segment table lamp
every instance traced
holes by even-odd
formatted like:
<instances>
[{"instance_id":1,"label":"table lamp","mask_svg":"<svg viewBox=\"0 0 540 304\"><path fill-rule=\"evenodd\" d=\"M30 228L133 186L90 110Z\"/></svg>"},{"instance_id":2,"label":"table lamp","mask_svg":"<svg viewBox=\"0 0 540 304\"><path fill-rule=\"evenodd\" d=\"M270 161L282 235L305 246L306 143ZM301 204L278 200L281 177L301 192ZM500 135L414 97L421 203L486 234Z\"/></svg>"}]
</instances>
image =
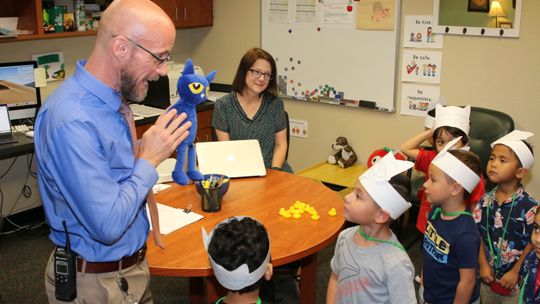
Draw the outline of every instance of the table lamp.
<instances>
[{"instance_id":1,"label":"table lamp","mask_svg":"<svg viewBox=\"0 0 540 304\"><path fill-rule=\"evenodd\" d=\"M499 1L492 1L491 3L491 7L489 12L489 16L491 17L495 17L496 27L497 29L498 27L498 17L504 17L506 16L505 13L500 4Z\"/></svg>"}]
</instances>

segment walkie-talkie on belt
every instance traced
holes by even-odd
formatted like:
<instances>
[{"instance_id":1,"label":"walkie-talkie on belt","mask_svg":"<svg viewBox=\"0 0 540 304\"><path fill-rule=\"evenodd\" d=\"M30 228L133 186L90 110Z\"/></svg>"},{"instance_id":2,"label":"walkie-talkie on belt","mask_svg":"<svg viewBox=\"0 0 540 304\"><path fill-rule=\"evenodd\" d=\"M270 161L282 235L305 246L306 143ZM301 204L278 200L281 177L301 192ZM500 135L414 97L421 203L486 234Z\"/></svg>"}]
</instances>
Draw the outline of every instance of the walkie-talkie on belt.
<instances>
[{"instance_id":1,"label":"walkie-talkie on belt","mask_svg":"<svg viewBox=\"0 0 540 304\"><path fill-rule=\"evenodd\" d=\"M62 222L66 238L66 244L65 248L58 247L55 252L54 257L55 283L55 295L57 300L69 302L74 300L77 296L76 285L76 276L77 272L76 265L76 255L71 251L69 235L67 229L65 220Z\"/></svg>"}]
</instances>

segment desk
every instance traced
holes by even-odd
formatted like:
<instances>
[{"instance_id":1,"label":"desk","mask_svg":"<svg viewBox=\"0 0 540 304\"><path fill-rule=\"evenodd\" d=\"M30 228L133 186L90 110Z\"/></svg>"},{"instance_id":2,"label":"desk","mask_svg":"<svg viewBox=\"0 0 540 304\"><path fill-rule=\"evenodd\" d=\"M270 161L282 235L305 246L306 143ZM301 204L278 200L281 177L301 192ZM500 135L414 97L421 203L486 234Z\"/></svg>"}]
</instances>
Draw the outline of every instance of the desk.
<instances>
[{"instance_id":1,"label":"desk","mask_svg":"<svg viewBox=\"0 0 540 304\"><path fill-rule=\"evenodd\" d=\"M298 172L297 175L310 178L316 180L320 181L324 183L346 188L354 188L356 180L361 174L367 170L366 166L358 164L352 166L344 169L336 165L332 165L326 162L323 162Z\"/></svg>"},{"instance_id":2,"label":"desk","mask_svg":"<svg viewBox=\"0 0 540 304\"><path fill-rule=\"evenodd\" d=\"M297 260L301 260L302 272L300 285L301 295L301 303L316 303L316 253L334 240L338 235L344 223L342 201L337 194L321 184L310 179L269 169L266 177L237 179L231 181L230 189L223 199L222 211L215 213L202 213L200 206L200 198L193 185L185 186L174 185L156 195L157 202L178 208L184 208L189 201L193 203L193 211L204 215L203 219L162 237L167 249L162 250L154 244L151 232L149 237L147 253L151 275L192 277L190 281L190 291L191 303L199 303L203 301L202 290L196 290L196 285L203 281L202 277L212 276L212 272L202 240L201 227L205 228L208 232L214 228L216 224L231 216L242 215L251 216L262 222L268 230L271 242L272 262L274 266L280 266ZM321 216L320 221L314 221L305 215L300 220L286 219L278 215L279 207L287 208L298 200L305 202L315 207ZM209 279L206 292L210 301L217 299L215 280ZM337 209L338 215L330 218L327 213L332 207Z\"/></svg>"},{"instance_id":3,"label":"desk","mask_svg":"<svg viewBox=\"0 0 540 304\"><path fill-rule=\"evenodd\" d=\"M0 145L0 159L6 159L34 152L34 142L33 138L27 136L22 133L18 132L13 132L13 136L17 141L16 143L12 143L4 144Z\"/></svg>"}]
</instances>

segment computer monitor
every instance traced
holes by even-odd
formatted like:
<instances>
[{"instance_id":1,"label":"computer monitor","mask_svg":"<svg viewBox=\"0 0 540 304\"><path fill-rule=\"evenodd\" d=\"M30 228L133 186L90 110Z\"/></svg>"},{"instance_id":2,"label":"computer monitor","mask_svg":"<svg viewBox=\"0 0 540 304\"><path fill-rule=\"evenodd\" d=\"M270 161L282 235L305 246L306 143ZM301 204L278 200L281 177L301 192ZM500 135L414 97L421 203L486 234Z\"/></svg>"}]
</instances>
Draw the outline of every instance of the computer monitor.
<instances>
[{"instance_id":1,"label":"computer monitor","mask_svg":"<svg viewBox=\"0 0 540 304\"><path fill-rule=\"evenodd\" d=\"M34 119L41 104L40 88L35 86L34 71L37 66L37 62L33 61L23 61L19 62L0 63L0 104L5 104L8 106L11 120L14 120L23 122L28 119L32 120Z\"/></svg>"}]
</instances>

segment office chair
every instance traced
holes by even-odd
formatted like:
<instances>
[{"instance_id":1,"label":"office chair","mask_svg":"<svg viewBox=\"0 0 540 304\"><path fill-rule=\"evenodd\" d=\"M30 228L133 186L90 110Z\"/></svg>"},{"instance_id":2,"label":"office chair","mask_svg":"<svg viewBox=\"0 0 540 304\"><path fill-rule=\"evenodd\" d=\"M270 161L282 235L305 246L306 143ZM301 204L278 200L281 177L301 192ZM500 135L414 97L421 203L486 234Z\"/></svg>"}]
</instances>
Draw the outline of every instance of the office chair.
<instances>
[{"instance_id":1,"label":"office chair","mask_svg":"<svg viewBox=\"0 0 540 304\"><path fill-rule=\"evenodd\" d=\"M515 125L512 118L508 114L494 110L476 107L471 107L471 113L470 117L471 125L471 130L469 135L471 151L475 153L480 157L482 172L485 172L491 151L491 143L514 130Z\"/></svg>"},{"instance_id":2,"label":"office chair","mask_svg":"<svg viewBox=\"0 0 540 304\"><path fill-rule=\"evenodd\" d=\"M286 129L287 145L287 149L286 156L285 160L288 160L288 156L290 144L290 127L289 116L287 111L284 111L286 120L286 125L287 125Z\"/></svg>"}]
</instances>

